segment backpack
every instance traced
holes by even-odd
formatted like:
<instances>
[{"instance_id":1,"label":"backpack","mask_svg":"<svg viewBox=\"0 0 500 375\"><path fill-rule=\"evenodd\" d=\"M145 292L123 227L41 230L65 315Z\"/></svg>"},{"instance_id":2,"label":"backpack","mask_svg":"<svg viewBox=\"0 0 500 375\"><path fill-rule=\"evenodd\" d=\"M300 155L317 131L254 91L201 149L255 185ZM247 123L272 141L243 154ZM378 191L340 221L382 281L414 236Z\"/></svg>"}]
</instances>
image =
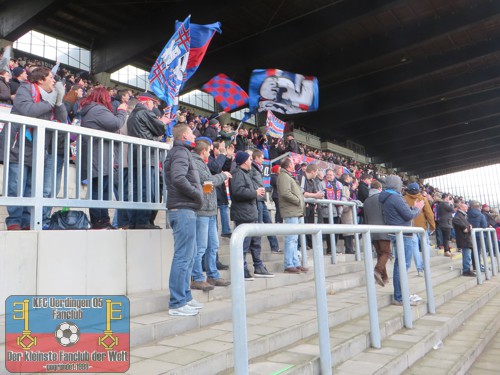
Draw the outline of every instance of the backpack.
<instances>
[{"instance_id":1,"label":"backpack","mask_svg":"<svg viewBox=\"0 0 500 375\"><path fill-rule=\"evenodd\" d=\"M82 211L70 211L72 210L64 211L60 210L51 215L51 220L49 226L49 230L81 230L90 229L91 226L86 214Z\"/></svg>"}]
</instances>

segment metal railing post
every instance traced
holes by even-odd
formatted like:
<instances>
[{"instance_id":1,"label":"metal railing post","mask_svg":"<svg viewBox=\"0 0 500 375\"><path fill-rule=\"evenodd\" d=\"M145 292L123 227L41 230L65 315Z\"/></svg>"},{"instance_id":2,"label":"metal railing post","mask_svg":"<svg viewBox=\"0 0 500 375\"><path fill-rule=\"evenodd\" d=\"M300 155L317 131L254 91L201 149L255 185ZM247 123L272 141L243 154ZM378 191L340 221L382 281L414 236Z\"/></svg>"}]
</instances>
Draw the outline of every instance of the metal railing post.
<instances>
[{"instance_id":1,"label":"metal railing post","mask_svg":"<svg viewBox=\"0 0 500 375\"><path fill-rule=\"evenodd\" d=\"M355 233L354 235L355 243L355 258L358 262L359 261L361 260L360 247L360 238L359 233ZM358 225L357 206L358 205L354 205L353 207L352 205L353 217L353 223L354 225Z\"/></svg>"},{"instance_id":2,"label":"metal railing post","mask_svg":"<svg viewBox=\"0 0 500 375\"><path fill-rule=\"evenodd\" d=\"M30 223L30 228L36 230L41 230L43 226L43 201L44 199L43 194L44 178L45 156L45 129L36 127L34 130L33 147L32 175L31 190L31 194L35 199L36 204L31 208ZM55 176L56 165L55 164L56 160L54 159L53 167ZM23 166L20 161L19 167L22 168ZM54 191L56 187L54 183ZM23 140L26 137L22 136ZM24 132L20 134L25 134Z\"/></svg>"},{"instance_id":3,"label":"metal railing post","mask_svg":"<svg viewBox=\"0 0 500 375\"><path fill-rule=\"evenodd\" d=\"M471 233L471 237L473 248L472 250L474 255L474 263L476 271L477 279L477 284L480 285L483 283L481 272L479 257L479 255L477 245L476 230L477 229L473 228Z\"/></svg>"},{"instance_id":4,"label":"metal railing post","mask_svg":"<svg viewBox=\"0 0 500 375\"><path fill-rule=\"evenodd\" d=\"M336 239L335 234L331 233L330 235L329 233L330 239L331 260L331 264L336 264L337 262L336 247L336 242L335 244ZM333 210L333 203L329 202L328 204L329 218L329 224L333 225L334 223Z\"/></svg>"},{"instance_id":5,"label":"metal railing post","mask_svg":"<svg viewBox=\"0 0 500 375\"><path fill-rule=\"evenodd\" d=\"M397 265L399 269L400 283L402 296L403 308L403 314L404 326L407 328L412 328L412 324L411 307L409 299L409 289L407 273L406 264L405 248L404 245L403 232L399 230L396 234L396 249L397 253L398 261Z\"/></svg>"},{"instance_id":6,"label":"metal railing post","mask_svg":"<svg viewBox=\"0 0 500 375\"><path fill-rule=\"evenodd\" d=\"M318 319L317 318L320 350L320 362L321 374L332 374L332 364L330 344L330 332L328 318L328 310L326 294L325 277L325 272L323 262L323 247L322 232L320 231L317 233L312 235L315 279L316 300Z\"/></svg>"},{"instance_id":7,"label":"metal railing post","mask_svg":"<svg viewBox=\"0 0 500 375\"><path fill-rule=\"evenodd\" d=\"M480 236L481 250L483 258L484 267L485 271L485 276L486 280L490 280L491 279L491 275L488 263L487 251L486 249L484 237L484 233L483 231L479 231Z\"/></svg>"},{"instance_id":8,"label":"metal railing post","mask_svg":"<svg viewBox=\"0 0 500 375\"><path fill-rule=\"evenodd\" d=\"M422 234L415 234L420 236L420 242L422 245L422 251L424 267L424 276L426 288L427 296L427 304L429 313L434 314L436 313L435 301L432 286L432 279L430 261L430 246L427 240L427 235L425 232Z\"/></svg>"},{"instance_id":9,"label":"metal railing post","mask_svg":"<svg viewBox=\"0 0 500 375\"><path fill-rule=\"evenodd\" d=\"M248 360L246 307L244 271L243 252L243 243L246 236L245 231L245 224L236 228L233 232L230 241L231 280L232 309L234 360L234 366L235 374L240 375L248 375Z\"/></svg>"},{"instance_id":10,"label":"metal railing post","mask_svg":"<svg viewBox=\"0 0 500 375\"><path fill-rule=\"evenodd\" d=\"M493 244L495 252L498 268L500 271L500 256L499 251L498 240L496 232L496 230L494 230L493 233L493 239L494 243Z\"/></svg>"},{"instance_id":11,"label":"metal railing post","mask_svg":"<svg viewBox=\"0 0 500 375\"><path fill-rule=\"evenodd\" d=\"M301 253L301 262L303 267L307 267L307 253L306 236L307 235L303 234L301 236L300 234ZM304 217L302 217L298 219L300 224L305 224Z\"/></svg>"},{"instance_id":12,"label":"metal railing post","mask_svg":"<svg viewBox=\"0 0 500 375\"><path fill-rule=\"evenodd\" d=\"M492 268L492 275L495 276L496 276L497 272L497 265L495 259L495 254L493 249L492 238L491 240L492 235L492 231L488 229L486 232L488 239L488 247L490 255L491 264Z\"/></svg>"},{"instance_id":13,"label":"metal railing post","mask_svg":"<svg viewBox=\"0 0 500 375\"><path fill-rule=\"evenodd\" d=\"M379 327L378 310L376 292L374 278L374 269L372 253L371 235L369 231L363 234L363 243L364 259L366 279L366 285L368 302L370 326L370 338L371 346L375 348L381 348L380 328Z\"/></svg>"}]
</instances>

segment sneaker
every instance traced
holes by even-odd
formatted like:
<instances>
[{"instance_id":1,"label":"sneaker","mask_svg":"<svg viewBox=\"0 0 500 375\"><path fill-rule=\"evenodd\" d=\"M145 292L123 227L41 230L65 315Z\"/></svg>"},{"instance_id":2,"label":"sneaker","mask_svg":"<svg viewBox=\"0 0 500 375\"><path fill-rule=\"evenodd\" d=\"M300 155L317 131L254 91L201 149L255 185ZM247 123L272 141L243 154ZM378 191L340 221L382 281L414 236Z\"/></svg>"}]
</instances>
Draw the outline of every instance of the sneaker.
<instances>
[{"instance_id":1,"label":"sneaker","mask_svg":"<svg viewBox=\"0 0 500 375\"><path fill-rule=\"evenodd\" d=\"M275 275L270 273L266 268L265 265L261 265L261 266L256 268L254 271L254 276L260 278L274 278Z\"/></svg>"},{"instance_id":2,"label":"sneaker","mask_svg":"<svg viewBox=\"0 0 500 375\"><path fill-rule=\"evenodd\" d=\"M410 301L418 302L422 301L422 298L416 294L412 294L414 295L410 295L409 300L410 298Z\"/></svg>"},{"instance_id":3,"label":"sneaker","mask_svg":"<svg viewBox=\"0 0 500 375\"><path fill-rule=\"evenodd\" d=\"M450 257L451 259L452 256L451 252L444 252L444 256L446 257Z\"/></svg>"},{"instance_id":4,"label":"sneaker","mask_svg":"<svg viewBox=\"0 0 500 375\"><path fill-rule=\"evenodd\" d=\"M217 260L216 265L217 270L228 270L230 266L222 264L219 260L218 262Z\"/></svg>"},{"instance_id":5,"label":"sneaker","mask_svg":"<svg viewBox=\"0 0 500 375\"><path fill-rule=\"evenodd\" d=\"M296 270L297 268L300 272L304 273L307 273L309 270L309 268L300 266L296 267Z\"/></svg>"},{"instance_id":6,"label":"sneaker","mask_svg":"<svg viewBox=\"0 0 500 375\"><path fill-rule=\"evenodd\" d=\"M477 277L477 274L473 271L469 270L471 271L464 272L463 271L462 276L473 277Z\"/></svg>"},{"instance_id":7,"label":"sneaker","mask_svg":"<svg viewBox=\"0 0 500 375\"><path fill-rule=\"evenodd\" d=\"M245 281L253 281L254 279L253 275L250 272L246 267L244 270L244 275Z\"/></svg>"},{"instance_id":8,"label":"sneaker","mask_svg":"<svg viewBox=\"0 0 500 375\"><path fill-rule=\"evenodd\" d=\"M418 270L417 276L419 277L423 277L424 276L423 271L424 270Z\"/></svg>"},{"instance_id":9,"label":"sneaker","mask_svg":"<svg viewBox=\"0 0 500 375\"><path fill-rule=\"evenodd\" d=\"M403 306L403 302L402 301L398 301L394 300L392 304L396 306ZM410 300L410 306L416 306L417 304L417 302Z\"/></svg>"},{"instance_id":10,"label":"sneaker","mask_svg":"<svg viewBox=\"0 0 500 375\"><path fill-rule=\"evenodd\" d=\"M194 316L198 314L198 310L189 306L190 305L186 305L181 307L173 309L174 308L170 308L168 314L171 316Z\"/></svg>"},{"instance_id":11,"label":"sneaker","mask_svg":"<svg viewBox=\"0 0 500 375\"><path fill-rule=\"evenodd\" d=\"M209 291L214 289L214 286L210 284L205 281L192 281L191 284L191 289L195 289L205 291L203 292Z\"/></svg>"},{"instance_id":12,"label":"sneaker","mask_svg":"<svg viewBox=\"0 0 500 375\"><path fill-rule=\"evenodd\" d=\"M275 254L279 254L282 253L282 250L278 248L276 249L271 249L271 253Z\"/></svg>"},{"instance_id":13,"label":"sneaker","mask_svg":"<svg viewBox=\"0 0 500 375\"><path fill-rule=\"evenodd\" d=\"M92 229L97 230L113 230L115 229L108 220L104 221L98 220L97 221L92 223Z\"/></svg>"},{"instance_id":14,"label":"sneaker","mask_svg":"<svg viewBox=\"0 0 500 375\"><path fill-rule=\"evenodd\" d=\"M301 273L299 269L294 267L290 267L285 269L284 268L284 273L299 274Z\"/></svg>"},{"instance_id":15,"label":"sneaker","mask_svg":"<svg viewBox=\"0 0 500 375\"><path fill-rule=\"evenodd\" d=\"M7 230L12 231L17 231L22 230L22 229L21 225L17 224L7 225Z\"/></svg>"},{"instance_id":16,"label":"sneaker","mask_svg":"<svg viewBox=\"0 0 500 375\"><path fill-rule=\"evenodd\" d=\"M205 306L203 304L194 299L193 299L187 303L187 307L188 306L194 309L201 309Z\"/></svg>"},{"instance_id":17,"label":"sneaker","mask_svg":"<svg viewBox=\"0 0 500 375\"><path fill-rule=\"evenodd\" d=\"M229 233L225 234L221 234L221 237L227 238L231 238L232 233Z\"/></svg>"},{"instance_id":18,"label":"sneaker","mask_svg":"<svg viewBox=\"0 0 500 375\"><path fill-rule=\"evenodd\" d=\"M144 223L140 224L136 224L135 226L135 229L149 229L147 230L154 229L161 229L161 227L150 223Z\"/></svg>"},{"instance_id":19,"label":"sneaker","mask_svg":"<svg viewBox=\"0 0 500 375\"><path fill-rule=\"evenodd\" d=\"M377 283L378 284L383 287L385 286L385 284L380 273L378 271L374 271L374 276L375 280Z\"/></svg>"},{"instance_id":20,"label":"sneaker","mask_svg":"<svg viewBox=\"0 0 500 375\"><path fill-rule=\"evenodd\" d=\"M222 278L215 279L207 278L207 282L212 285L214 286L218 286L225 287L229 286L232 283L229 281L227 281Z\"/></svg>"}]
</instances>

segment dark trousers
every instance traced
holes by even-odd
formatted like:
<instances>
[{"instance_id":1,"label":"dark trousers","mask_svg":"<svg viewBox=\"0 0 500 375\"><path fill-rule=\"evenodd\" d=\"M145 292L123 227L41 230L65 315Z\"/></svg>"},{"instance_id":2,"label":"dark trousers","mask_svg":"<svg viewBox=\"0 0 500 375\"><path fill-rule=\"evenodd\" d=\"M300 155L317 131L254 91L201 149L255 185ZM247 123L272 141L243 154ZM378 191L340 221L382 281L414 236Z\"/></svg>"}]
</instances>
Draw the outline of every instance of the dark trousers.
<instances>
[{"instance_id":1,"label":"dark trousers","mask_svg":"<svg viewBox=\"0 0 500 375\"><path fill-rule=\"evenodd\" d=\"M273 198L273 200L275 204L275 223L283 223L283 219L281 216L279 206L279 199L277 198Z\"/></svg>"},{"instance_id":2,"label":"dark trousers","mask_svg":"<svg viewBox=\"0 0 500 375\"><path fill-rule=\"evenodd\" d=\"M441 229L443 236L443 240L444 252L450 252L449 241L450 241L451 229L449 228L441 228Z\"/></svg>"},{"instance_id":3,"label":"dark trousers","mask_svg":"<svg viewBox=\"0 0 500 375\"><path fill-rule=\"evenodd\" d=\"M99 223L109 223L110 221L109 213L107 208L90 208L89 210L91 222L92 224ZM109 200L109 180L107 175L103 177L102 184L103 200ZM99 177L94 177L96 178L92 178L91 187L92 185L92 200L98 200L99 187L98 183Z\"/></svg>"},{"instance_id":4,"label":"dark trousers","mask_svg":"<svg viewBox=\"0 0 500 375\"><path fill-rule=\"evenodd\" d=\"M261 237L249 237L247 236L244 241L243 245L244 267L247 268L246 256L249 252L251 254L254 268L260 268L263 264L261 257ZM235 227L245 223L239 222L235 222Z\"/></svg>"}]
</instances>

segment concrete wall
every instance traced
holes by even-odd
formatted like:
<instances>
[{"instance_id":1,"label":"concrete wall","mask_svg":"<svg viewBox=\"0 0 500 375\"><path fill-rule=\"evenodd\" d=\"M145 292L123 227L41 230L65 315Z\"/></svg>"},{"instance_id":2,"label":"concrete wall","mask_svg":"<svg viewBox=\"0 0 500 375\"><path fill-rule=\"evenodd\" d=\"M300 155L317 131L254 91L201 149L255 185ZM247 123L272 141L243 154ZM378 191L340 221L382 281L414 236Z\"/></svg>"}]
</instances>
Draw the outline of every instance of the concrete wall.
<instances>
[{"instance_id":1,"label":"concrete wall","mask_svg":"<svg viewBox=\"0 0 500 375\"><path fill-rule=\"evenodd\" d=\"M168 289L168 277L173 255L173 239L171 230L124 230L106 231L89 230L80 231L0 231L0 300L4 301L9 295L40 294L112 294L128 295L147 291ZM5 314L5 304L0 304L0 315Z\"/></svg>"}]
</instances>

